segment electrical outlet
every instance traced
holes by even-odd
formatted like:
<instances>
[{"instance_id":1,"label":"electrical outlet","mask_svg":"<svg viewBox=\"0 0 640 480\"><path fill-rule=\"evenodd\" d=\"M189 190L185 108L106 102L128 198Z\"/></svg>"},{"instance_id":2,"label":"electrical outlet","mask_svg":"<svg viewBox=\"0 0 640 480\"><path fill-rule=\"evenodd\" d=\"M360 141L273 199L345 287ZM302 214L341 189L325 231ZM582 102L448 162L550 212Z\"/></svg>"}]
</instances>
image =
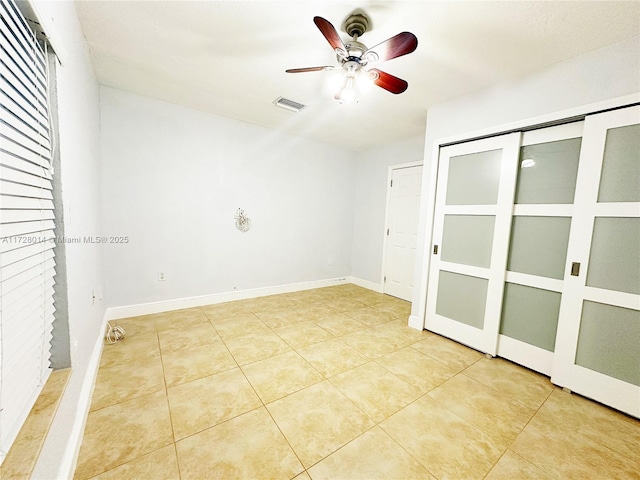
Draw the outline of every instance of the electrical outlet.
<instances>
[{"instance_id":1,"label":"electrical outlet","mask_svg":"<svg viewBox=\"0 0 640 480\"><path fill-rule=\"evenodd\" d=\"M158 272L158 281L164 281L166 280L165 273L163 272Z\"/></svg>"},{"instance_id":2,"label":"electrical outlet","mask_svg":"<svg viewBox=\"0 0 640 480\"><path fill-rule=\"evenodd\" d=\"M334 258L330 257L328 259L328 266L333 266L333 259Z\"/></svg>"}]
</instances>

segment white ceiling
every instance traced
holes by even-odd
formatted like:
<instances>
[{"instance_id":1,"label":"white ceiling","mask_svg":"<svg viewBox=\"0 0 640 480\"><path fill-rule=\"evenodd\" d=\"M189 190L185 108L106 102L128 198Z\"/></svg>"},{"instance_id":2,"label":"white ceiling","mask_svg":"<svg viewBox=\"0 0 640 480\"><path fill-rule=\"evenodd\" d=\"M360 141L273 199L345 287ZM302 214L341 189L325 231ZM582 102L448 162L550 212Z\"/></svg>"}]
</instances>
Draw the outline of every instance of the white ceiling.
<instances>
[{"instance_id":1,"label":"white ceiling","mask_svg":"<svg viewBox=\"0 0 640 480\"><path fill-rule=\"evenodd\" d=\"M250 123L357 150L424 134L427 107L538 70L566 59L640 34L640 2L522 1L304 1L243 0L233 1L106 1L76 0L78 13L100 83ZM339 105L325 86L332 72L287 74L284 69L335 64L335 54L312 20L317 15L326 18L344 35L340 27L346 16L357 8L365 10L373 26L360 40L370 47L402 31L411 31L418 37L418 49L412 54L381 63L378 68L409 81L408 91L397 96L376 87L354 105ZM280 96L309 105L297 114L276 107L271 103Z\"/></svg>"}]
</instances>

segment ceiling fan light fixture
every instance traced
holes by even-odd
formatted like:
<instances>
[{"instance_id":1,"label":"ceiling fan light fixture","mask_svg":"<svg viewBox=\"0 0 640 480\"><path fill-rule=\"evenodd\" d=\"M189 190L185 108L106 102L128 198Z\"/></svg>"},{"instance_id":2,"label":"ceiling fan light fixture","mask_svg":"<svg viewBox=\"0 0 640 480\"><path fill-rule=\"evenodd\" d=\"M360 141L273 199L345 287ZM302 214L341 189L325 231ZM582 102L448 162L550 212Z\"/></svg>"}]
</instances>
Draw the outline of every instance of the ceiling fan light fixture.
<instances>
[{"instance_id":1,"label":"ceiling fan light fixture","mask_svg":"<svg viewBox=\"0 0 640 480\"><path fill-rule=\"evenodd\" d=\"M343 63L343 81L340 89L334 98L341 104L350 103L358 103L359 87L358 81L361 73L360 64L356 61L350 61Z\"/></svg>"},{"instance_id":2,"label":"ceiling fan light fixture","mask_svg":"<svg viewBox=\"0 0 640 480\"><path fill-rule=\"evenodd\" d=\"M372 90L375 83L374 83L377 77L378 76L370 74L374 72L369 72L362 70L359 72L358 81L357 79L359 91L363 93L366 93Z\"/></svg>"},{"instance_id":3,"label":"ceiling fan light fixture","mask_svg":"<svg viewBox=\"0 0 640 480\"><path fill-rule=\"evenodd\" d=\"M368 71L364 69L356 62L346 62L343 66L344 70L342 75L337 77L334 88L339 89L334 98L342 104L347 103L357 103L361 93L366 93L370 91L379 77L379 75L375 70Z\"/></svg>"},{"instance_id":4,"label":"ceiling fan light fixture","mask_svg":"<svg viewBox=\"0 0 640 480\"><path fill-rule=\"evenodd\" d=\"M340 90L335 96L335 99L341 104L358 103L358 91L356 79L353 75L347 75L344 82L343 86Z\"/></svg>"}]
</instances>

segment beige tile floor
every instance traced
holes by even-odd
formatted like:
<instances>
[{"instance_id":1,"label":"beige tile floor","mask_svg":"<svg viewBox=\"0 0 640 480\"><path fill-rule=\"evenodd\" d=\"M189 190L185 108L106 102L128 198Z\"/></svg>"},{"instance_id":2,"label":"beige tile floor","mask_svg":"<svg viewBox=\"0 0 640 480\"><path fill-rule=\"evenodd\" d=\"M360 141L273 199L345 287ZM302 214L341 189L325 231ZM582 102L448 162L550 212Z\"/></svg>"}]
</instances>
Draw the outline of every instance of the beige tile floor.
<instances>
[{"instance_id":1,"label":"beige tile floor","mask_svg":"<svg viewBox=\"0 0 640 480\"><path fill-rule=\"evenodd\" d=\"M429 332L419 332L405 326L410 308L409 303L351 285L338 286L127 319L119 322L128 332L125 341L105 346L76 471L76 479L378 479L613 479L640 478L640 422L552 385L547 378L501 359L488 359L476 351Z\"/></svg>"}]
</instances>

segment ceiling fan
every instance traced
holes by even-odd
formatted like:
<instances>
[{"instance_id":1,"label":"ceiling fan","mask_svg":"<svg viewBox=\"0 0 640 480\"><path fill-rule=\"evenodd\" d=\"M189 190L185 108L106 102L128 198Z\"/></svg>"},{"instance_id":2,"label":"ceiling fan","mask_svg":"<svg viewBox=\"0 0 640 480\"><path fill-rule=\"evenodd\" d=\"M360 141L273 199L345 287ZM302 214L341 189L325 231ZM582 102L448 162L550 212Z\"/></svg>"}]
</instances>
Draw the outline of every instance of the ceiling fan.
<instances>
[{"instance_id":1,"label":"ceiling fan","mask_svg":"<svg viewBox=\"0 0 640 480\"><path fill-rule=\"evenodd\" d=\"M369 29L369 20L363 13L352 13L345 21L345 31L353 39L347 42L343 42L333 25L325 19L318 16L314 17L314 23L336 52L339 66L324 66L288 69L286 73L297 73L333 70L341 67L344 78L341 90L334 96L340 103L357 102L359 90L367 83L372 83L394 94L404 93L409 84L404 80L375 68L365 68L372 64L396 58L413 52L417 47L417 39L415 35L409 32L402 32L369 49L357 40Z\"/></svg>"}]
</instances>

